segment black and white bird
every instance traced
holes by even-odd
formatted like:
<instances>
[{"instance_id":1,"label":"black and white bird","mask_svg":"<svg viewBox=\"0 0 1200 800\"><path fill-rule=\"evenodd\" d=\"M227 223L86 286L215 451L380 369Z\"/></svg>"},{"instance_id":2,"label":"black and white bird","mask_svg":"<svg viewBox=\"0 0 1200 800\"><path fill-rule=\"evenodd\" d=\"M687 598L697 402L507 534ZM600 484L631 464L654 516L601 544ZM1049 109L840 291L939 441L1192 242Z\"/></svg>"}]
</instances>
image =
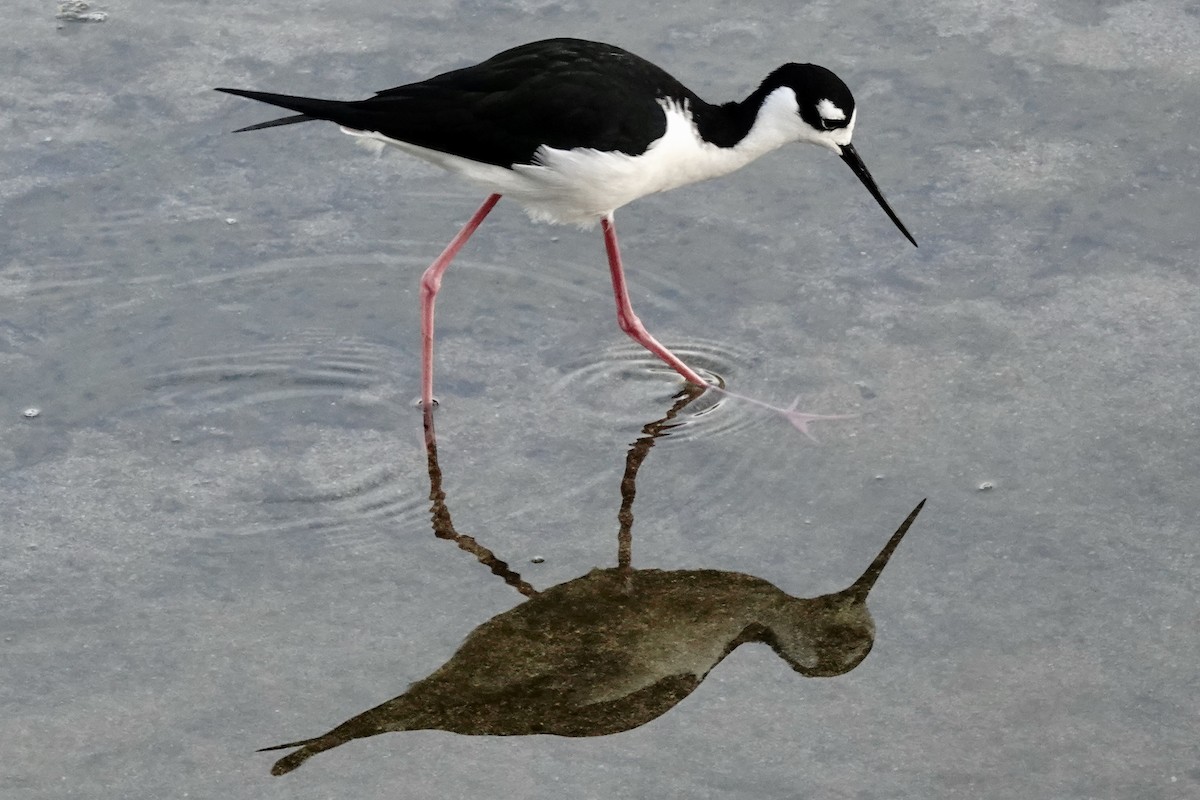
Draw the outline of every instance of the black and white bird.
<instances>
[{"instance_id":1,"label":"black and white bird","mask_svg":"<svg viewBox=\"0 0 1200 800\"><path fill-rule=\"evenodd\" d=\"M334 121L346 134L395 147L467 178L492 193L422 276L422 401L427 409L433 404L432 367L435 298L445 269L503 194L517 200L534 220L587 225L601 222L621 329L693 384L710 384L646 331L630 304L613 221L613 211L638 198L732 172L790 142L807 142L833 151L850 167L910 243L917 244L884 198L851 143L858 112L850 90L833 72L818 65L790 63L777 68L744 100L715 105L706 102L661 68L618 47L591 41L561 38L534 42L504 51L480 63L384 91L360 101L338 101L226 88L217 90L289 109L298 114L239 129L248 131L313 120Z\"/></svg>"}]
</instances>

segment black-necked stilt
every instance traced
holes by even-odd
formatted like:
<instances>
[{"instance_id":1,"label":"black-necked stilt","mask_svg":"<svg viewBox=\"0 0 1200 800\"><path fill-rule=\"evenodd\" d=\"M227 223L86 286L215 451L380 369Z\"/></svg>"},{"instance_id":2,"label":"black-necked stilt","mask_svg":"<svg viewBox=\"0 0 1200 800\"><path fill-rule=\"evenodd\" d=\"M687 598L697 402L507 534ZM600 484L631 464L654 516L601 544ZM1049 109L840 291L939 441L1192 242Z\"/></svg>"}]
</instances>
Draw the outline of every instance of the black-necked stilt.
<instances>
[{"instance_id":1,"label":"black-necked stilt","mask_svg":"<svg viewBox=\"0 0 1200 800\"><path fill-rule=\"evenodd\" d=\"M528 599L475 628L448 662L394 698L349 719L319 736L263 748L259 752L295 749L272 765L271 775L290 774L311 757L355 740L388 732L438 730L477 736L552 735L577 737L609 735L637 728L667 713L698 687L713 668L742 643L767 643L794 671L809 677L834 677L853 671L872 650L877 630L867 602L871 591L923 507L924 499L913 509L857 581L841 591L810 598L795 597L762 578L743 573L711 569L669 570L632 567L632 509L638 470L657 437L664 434L677 414L704 391L698 386L681 393L664 418L648 424L627 453L622 481L617 567L597 570L539 592L479 541L459 534L452 523L432 429L432 408L425 409L433 526L436 537L453 541Z\"/></svg>"},{"instance_id":2,"label":"black-necked stilt","mask_svg":"<svg viewBox=\"0 0 1200 800\"><path fill-rule=\"evenodd\" d=\"M656 65L613 45L574 39L550 39L509 49L479 64L381 92L361 101L337 101L225 88L217 90L289 109L298 114L239 129L248 131L318 119L332 121L350 135L396 147L467 177L492 193L422 276L422 402L432 404L432 358L435 298L445 269L503 194L517 199L534 220L590 225L598 220L604 233L620 328L692 383L708 385L705 380L647 332L631 307L613 221L614 210L644 196L731 172L792 141L808 142L833 150L846 162L908 240L917 244L886 201L851 143L856 117L855 102L847 86L832 72L818 65L789 63L773 71L745 101L710 105Z\"/></svg>"}]
</instances>

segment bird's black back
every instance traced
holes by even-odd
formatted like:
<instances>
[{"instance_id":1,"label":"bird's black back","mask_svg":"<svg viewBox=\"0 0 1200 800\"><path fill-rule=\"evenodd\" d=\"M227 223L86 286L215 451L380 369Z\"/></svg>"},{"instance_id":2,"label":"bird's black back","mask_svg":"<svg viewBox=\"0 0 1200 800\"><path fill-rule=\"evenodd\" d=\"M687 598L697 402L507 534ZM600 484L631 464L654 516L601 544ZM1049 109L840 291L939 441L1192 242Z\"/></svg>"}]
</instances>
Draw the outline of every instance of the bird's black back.
<instances>
[{"instance_id":1,"label":"bird's black back","mask_svg":"<svg viewBox=\"0 0 1200 800\"><path fill-rule=\"evenodd\" d=\"M540 145L563 149L586 147L638 155L665 132L665 117L657 99L670 97L698 108L708 105L661 68L618 47L597 42L561 38L529 43L500 53L480 63L377 93L374 97L361 101L341 102L237 90L223 90L294 110L303 116L281 120L279 124L311 118L328 120L352 129L377 132L392 139L503 167L531 163Z\"/></svg>"},{"instance_id":2,"label":"bird's black back","mask_svg":"<svg viewBox=\"0 0 1200 800\"><path fill-rule=\"evenodd\" d=\"M699 98L661 68L625 50L601 43L570 39L557 39L532 43L505 51L479 64L443 74L421 82L387 90L360 104L365 109L394 109L395 117L381 133L401 140L485 162L508 166L515 163L529 163L540 144L561 149L588 147L637 155L665 132L665 118L656 98L668 97L700 103Z\"/></svg>"}]
</instances>

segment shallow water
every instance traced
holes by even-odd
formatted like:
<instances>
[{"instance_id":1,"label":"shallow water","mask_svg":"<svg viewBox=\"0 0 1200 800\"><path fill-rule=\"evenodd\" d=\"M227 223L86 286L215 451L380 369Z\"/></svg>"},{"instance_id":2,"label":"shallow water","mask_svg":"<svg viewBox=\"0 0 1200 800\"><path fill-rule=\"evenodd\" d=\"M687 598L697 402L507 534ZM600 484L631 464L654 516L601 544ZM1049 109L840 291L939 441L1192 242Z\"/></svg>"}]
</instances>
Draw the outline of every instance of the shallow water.
<instances>
[{"instance_id":1,"label":"shallow water","mask_svg":"<svg viewBox=\"0 0 1200 800\"><path fill-rule=\"evenodd\" d=\"M683 4L642 20L642 5L547 2L338 7L258 4L251 10L167 3L55 28L52 7L17 0L0 53L7 124L0 148L0 412L0 553L6 743L0 790L7 797L458 797L1193 797L1197 792L1197 426L1197 60L1200 20L1185 3L1070 4L917 3L895 12L853 4ZM778 418L737 400L702 398L649 454L638 476L632 565L640 569L711 569L755 575L801 598L837 591L855 579L918 499L930 500L870 597L877 641L863 664L840 678L804 679L762 644L739 647L672 711L627 733L580 739L389 733L339 748L278 779L258 747L312 735L399 693L446 662L471 630L523 598L432 531L420 414L416 278L483 196L408 158L371 158L329 125L229 135L270 112L209 90L219 84L348 98L471 62L517 42L566 33L616 42L659 62L710 100L743 95L778 62L813 59L840 72L861 105L855 145L921 248L912 250L844 166L815 148L790 147L726 178L639 202L617 214L634 305L650 331L690 361L756 399L857 418L814 425L815 445ZM458 532L476 537L540 590L614 564L626 448L668 408L681 385L616 330L600 232L531 225L503 201L448 273L438 308L438 445L445 490Z\"/></svg>"}]
</instances>

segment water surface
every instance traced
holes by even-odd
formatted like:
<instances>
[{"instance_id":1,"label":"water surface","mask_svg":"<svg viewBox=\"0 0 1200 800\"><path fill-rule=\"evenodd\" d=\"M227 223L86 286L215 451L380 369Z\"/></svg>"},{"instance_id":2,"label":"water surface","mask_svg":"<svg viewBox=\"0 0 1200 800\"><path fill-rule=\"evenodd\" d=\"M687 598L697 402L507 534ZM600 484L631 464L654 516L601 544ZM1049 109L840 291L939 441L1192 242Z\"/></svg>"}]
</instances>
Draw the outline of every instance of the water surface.
<instances>
[{"instance_id":1,"label":"water surface","mask_svg":"<svg viewBox=\"0 0 1200 800\"><path fill-rule=\"evenodd\" d=\"M573 797L1187 798L1197 794L1197 398L1197 86L1200 19L1185 2L1091 4L923 2L894 11L857 3L678 5L644 19L644 5L566 2L311 5L111 7L105 23L55 25L52 6L17 0L0 53L5 132L0 149L0 404L5 752L0 788L11 797ZM381 735L330 752L283 779L254 748L321 731L400 692L444 663L472 629L522 598L432 532L419 412L416 277L483 197L414 160L370 157L329 125L230 135L265 115L210 88L219 84L349 98L471 62L522 41L564 33L615 42L660 63L712 101L743 95L784 60L822 62L846 78L861 105L855 144L921 248L913 251L841 163L814 148L791 147L722 180L639 202L617 214L636 309L653 333L748 395L857 419L816 426L817 446L771 415L724 400L659 442L638 478L637 567L740 571L806 598L845 588L920 497L930 501L871 596L876 646L858 669L839 678L803 679L761 644L739 648L670 713L629 732L600 738L469 737L427 732ZM457 528L484 541L542 589L613 564L624 454L646 423L661 416L680 384L629 346L616 328L599 233L532 225L503 202L448 273L438 313L438 443Z\"/></svg>"}]
</instances>

